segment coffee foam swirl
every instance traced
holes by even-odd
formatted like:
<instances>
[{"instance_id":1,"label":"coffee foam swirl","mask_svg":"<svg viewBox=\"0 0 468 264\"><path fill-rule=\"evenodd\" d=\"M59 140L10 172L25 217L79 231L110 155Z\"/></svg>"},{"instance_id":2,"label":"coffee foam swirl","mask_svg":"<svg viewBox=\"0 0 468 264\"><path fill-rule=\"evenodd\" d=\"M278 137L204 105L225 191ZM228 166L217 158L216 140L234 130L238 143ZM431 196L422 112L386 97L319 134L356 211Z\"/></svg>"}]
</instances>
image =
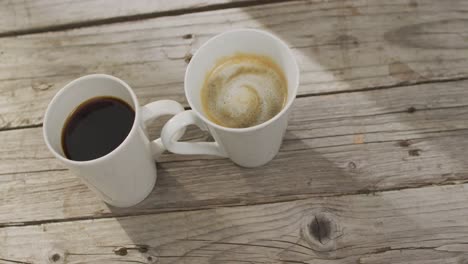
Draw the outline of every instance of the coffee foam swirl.
<instances>
[{"instance_id":1,"label":"coffee foam swirl","mask_svg":"<svg viewBox=\"0 0 468 264\"><path fill-rule=\"evenodd\" d=\"M205 112L210 120L220 125L233 128L241 128L253 126L264 122L270 119L278 113L282 109L287 97L287 87L286 80L282 71L272 60L267 57L248 54L238 54L222 60L207 74L201 94L202 104Z\"/></svg>"}]
</instances>

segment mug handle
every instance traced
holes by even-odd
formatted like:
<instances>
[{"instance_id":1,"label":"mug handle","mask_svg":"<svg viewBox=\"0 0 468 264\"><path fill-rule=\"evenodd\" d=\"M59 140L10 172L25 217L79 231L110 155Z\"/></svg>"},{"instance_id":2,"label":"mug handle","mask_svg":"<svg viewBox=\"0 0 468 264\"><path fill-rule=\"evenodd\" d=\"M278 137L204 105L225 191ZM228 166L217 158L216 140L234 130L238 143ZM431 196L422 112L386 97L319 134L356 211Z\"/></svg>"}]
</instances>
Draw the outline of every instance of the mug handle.
<instances>
[{"instance_id":1,"label":"mug handle","mask_svg":"<svg viewBox=\"0 0 468 264\"><path fill-rule=\"evenodd\" d=\"M227 154L222 150L217 142L179 142L178 139L180 138L179 134L181 131L185 131L185 128L190 125L195 125L204 131L208 131L206 124L191 110L186 111L176 115L167 122L162 129L161 136L162 141L166 148L173 153L190 155L197 154L214 155L223 157L227 157Z\"/></svg>"},{"instance_id":2,"label":"mug handle","mask_svg":"<svg viewBox=\"0 0 468 264\"><path fill-rule=\"evenodd\" d=\"M184 112L185 110L182 105L175 101L171 100L161 100L159 101L152 102L140 108L142 125L146 130L146 123L154 120L162 116L167 115L175 115ZM166 149L159 137L158 139L151 141L150 144L151 152L153 153L153 157L156 161ZM179 139L185 132L185 128L176 134L175 138Z\"/></svg>"}]
</instances>

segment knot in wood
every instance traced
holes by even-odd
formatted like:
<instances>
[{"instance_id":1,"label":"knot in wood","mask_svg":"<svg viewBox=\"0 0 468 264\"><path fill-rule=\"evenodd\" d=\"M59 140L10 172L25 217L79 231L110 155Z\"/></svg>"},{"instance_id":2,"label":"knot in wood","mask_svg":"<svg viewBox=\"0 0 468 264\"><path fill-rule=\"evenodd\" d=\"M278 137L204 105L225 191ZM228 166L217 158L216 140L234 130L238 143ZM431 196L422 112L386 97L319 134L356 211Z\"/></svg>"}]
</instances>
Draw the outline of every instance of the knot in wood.
<instances>
[{"instance_id":1,"label":"knot in wood","mask_svg":"<svg viewBox=\"0 0 468 264\"><path fill-rule=\"evenodd\" d=\"M148 263L158 263L158 257L156 256L147 256L147 259Z\"/></svg>"},{"instance_id":2,"label":"knot in wood","mask_svg":"<svg viewBox=\"0 0 468 264\"><path fill-rule=\"evenodd\" d=\"M184 57L184 61L188 64L191 60L193 55L191 53L187 53Z\"/></svg>"},{"instance_id":3,"label":"knot in wood","mask_svg":"<svg viewBox=\"0 0 468 264\"><path fill-rule=\"evenodd\" d=\"M329 212L321 211L314 213L306 218L301 230L303 239L305 240L316 253L325 257L331 257L332 252L334 252L336 248L336 239L342 236L341 232L336 222L334 215Z\"/></svg>"},{"instance_id":4,"label":"knot in wood","mask_svg":"<svg viewBox=\"0 0 468 264\"><path fill-rule=\"evenodd\" d=\"M113 250L114 254L121 256L124 256L128 254L128 251L126 247L118 247Z\"/></svg>"},{"instance_id":5,"label":"knot in wood","mask_svg":"<svg viewBox=\"0 0 468 264\"><path fill-rule=\"evenodd\" d=\"M48 257L48 262L46 263L57 264L61 264L65 262L66 260L66 258L67 252L63 250L59 247L54 247L54 248L46 253Z\"/></svg>"},{"instance_id":6,"label":"knot in wood","mask_svg":"<svg viewBox=\"0 0 468 264\"><path fill-rule=\"evenodd\" d=\"M351 170L355 170L357 167L357 165L352 161L348 163L348 168Z\"/></svg>"},{"instance_id":7,"label":"knot in wood","mask_svg":"<svg viewBox=\"0 0 468 264\"><path fill-rule=\"evenodd\" d=\"M409 156L420 156L420 154L421 150L419 149L412 149L408 151Z\"/></svg>"},{"instance_id":8,"label":"knot in wood","mask_svg":"<svg viewBox=\"0 0 468 264\"><path fill-rule=\"evenodd\" d=\"M397 144L401 147L409 147L411 144L412 143L408 140L403 140L401 141Z\"/></svg>"},{"instance_id":9,"label":"knot in wood","mask_svg":"<svg viewBox=\"0 0 468 264\"><path fill-rule=\"evenodd\" d=\"M60 260L61 256L60 258L60 254L56 253L55 253L51 255L50 259L52 262L56 262Z\"/></svg>"},{"instance_id":10,"label":"knot in wood","mask_svg":"<svg viewBox=\"0 0 468 264\"><path fill-rule=\"evenodd\" d=\"M331 223L329 219L328 219L322 215L316 215L309 225L309 227L308 225L310 235L316 240L323 245L326 241L330 240L331 227Z\"/></svg>"},{"instance_id":11,"label":"knot in wood","mask_svg":"<svg viewBox=\"0 0 468 264\"><path fill-rule=\"evenodd\" d=\"M144 253L148 252L149 248L149 246L148 245L144 245L140 244L141 245L135 245L135 247L140 253Z\"/></svg>"}]
</instances>

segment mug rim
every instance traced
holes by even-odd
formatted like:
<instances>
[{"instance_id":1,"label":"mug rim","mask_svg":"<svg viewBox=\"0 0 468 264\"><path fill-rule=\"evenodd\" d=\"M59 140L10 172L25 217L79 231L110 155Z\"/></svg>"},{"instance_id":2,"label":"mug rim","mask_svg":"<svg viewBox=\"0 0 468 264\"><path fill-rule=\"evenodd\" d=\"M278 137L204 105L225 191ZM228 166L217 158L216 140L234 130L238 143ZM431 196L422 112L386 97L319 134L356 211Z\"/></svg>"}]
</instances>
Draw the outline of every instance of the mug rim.
<instances>
[{"instance_id":1,"label":"mug rim","mask_svg":"<svg viewBox=\"0 0 468 264\"><path fill-rule=\"evenodd\" d=\"M69 82L56 93L53 98L48 105L45 113L43 127L43 134L46 145L56 158L60 160L65 163L76 165L84 165L88 164L97 163L106 159L110 158L127 144L130 139L136 132L136 126L138 125L139 115L139 104L136 95L128 84L122 80L114 76L106 74L99 73L95 74L91 74L79 77ZM55 104L59 99L60 96L68 89L74 85L79 82L86 81L93 78L98 78L109 79L118 83L122 85L129 93L132 99L134 105L135 117L130 131L124 140L114 149L110 152L104 155L94 159L82 161L78 161L67 158L59 154L52 146L49 141L47 133L47 129L49 125L49 117L53 108ZM72 113L71 111L68 116Z\"/></svg>"},{"instance_id":2,"label":"mug rim","mask_svg":"<svg viewBox=\"0 0 468 264\"><path fill-rule=\"evenodd\" d=\"M285 42L278 37L271 33L263 30L248 28L243 28L239 29L236 29L223 32L212 37L200 46L193 56L186 69L184 80L184 88L185 96L191 108L197 115L200 118L206 123L220 130L223 130L228 132L241 133L253 131L263 128L276 121L288 111L297 95L299 84L300 70L296 59L292 51ZM230 34L235 34L241 32L252 32L269 37L279 44L283 48L285 49L286 53L292 60L294 64L295 75L296 81L293 88L291 98L282 109L282 110L269 120L251 127L241 128L232 128L219 125L208 119L195 108L194 109L192 99L188 95L188 74L193 66L193 61L198 59L201 50L206 48L209 44L218 39Z\"/></svg>"}]
</instances>

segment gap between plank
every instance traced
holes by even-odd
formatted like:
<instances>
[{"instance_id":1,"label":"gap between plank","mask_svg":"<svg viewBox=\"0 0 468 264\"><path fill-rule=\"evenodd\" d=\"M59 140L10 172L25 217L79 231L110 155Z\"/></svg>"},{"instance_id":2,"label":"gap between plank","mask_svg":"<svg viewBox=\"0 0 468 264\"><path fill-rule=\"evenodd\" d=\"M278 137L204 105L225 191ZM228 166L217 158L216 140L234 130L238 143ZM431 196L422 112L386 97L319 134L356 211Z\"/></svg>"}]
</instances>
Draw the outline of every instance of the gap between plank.
<instances>
[{"instance_id":1,"label":"gap between plank","mask_svg":"<svg viewBox=\"0 0 468 264\"><path fill-rule=\"evenodd\" d=\"M396 187L377 190L363 189L352 192L336 194L324 194L319 196L311 194L291 195L285 195L273 196L284 198L280 200L272 200L263 202L257 201L247 202L249 201L240 202L235 198L233 203L228 200L225 204L216 204L198 208L176 208L162 209L158 211L152 212L125 213L119 214L109 213L101 215L93 216L74 217L63 219L49 219L20 222L12 222L0 223L0 229L11 227L21 227L46 224L55 223L64 223L68 222L92 220L118 218L122 218L138 216L154 215L166 213L186 212L208 210L218 208L229 208L245 206L261 205L297 201L304 200L316 197L324 198L350 196L361 195L375 195L378 193L407 190L438 186L463 185L468 183L468 180L452 180L448 179L437 183L424 183L403 187Z\"/></svg>"},{"instance_id":2,"label":"gap between plank","mask_svg":"<svg viewBox=\"0 0 468 264\"><path fill-rule=\"evenodd\" d=\"M0 132L3 131L17 130L22 129L26 129L42 127L43 125L43 123L38 123L40 124L29 125L13 127L0 128Z\"/></svg>"},{"instance_id":3,"label":"gap between plank","mask_svg":"<svg viewBox=\"0 0 468 264\"><path fill-rule=\"evenodd\" d=\"M412 82L408 81L398 83L389 85L375 86L355 89L323 92L314 93L297 95L296 98L313 97L317 96L330 95L346 93L351 93L371 91L380 90L403 87L423 85L425 84L442 83L462 81L468 80L468 77L459 77L455 78L428 80L424 80Z\"/></svg>"},{"instance_id":4,"label":"gap between plank","mask_svg":"<svg viewBox=\"0 0 468 264\"><path fill-rule=\"evenodd\" d=\"M131 15L113 17L109 18L91 20L87 21L75 22L52 26L39 27L26 29L15 30L7 31L0 33L0 38L40 33L62 31L81 28L126 22L136 21L161 17L168 16L175 16L187 14L235 8L240 8L254 6L271 4L276 3L298 1L296 0L250 0L248 1L215 4L206 6L189 8L184 8L172 10Z\"/></svg>"}]
</instances>

